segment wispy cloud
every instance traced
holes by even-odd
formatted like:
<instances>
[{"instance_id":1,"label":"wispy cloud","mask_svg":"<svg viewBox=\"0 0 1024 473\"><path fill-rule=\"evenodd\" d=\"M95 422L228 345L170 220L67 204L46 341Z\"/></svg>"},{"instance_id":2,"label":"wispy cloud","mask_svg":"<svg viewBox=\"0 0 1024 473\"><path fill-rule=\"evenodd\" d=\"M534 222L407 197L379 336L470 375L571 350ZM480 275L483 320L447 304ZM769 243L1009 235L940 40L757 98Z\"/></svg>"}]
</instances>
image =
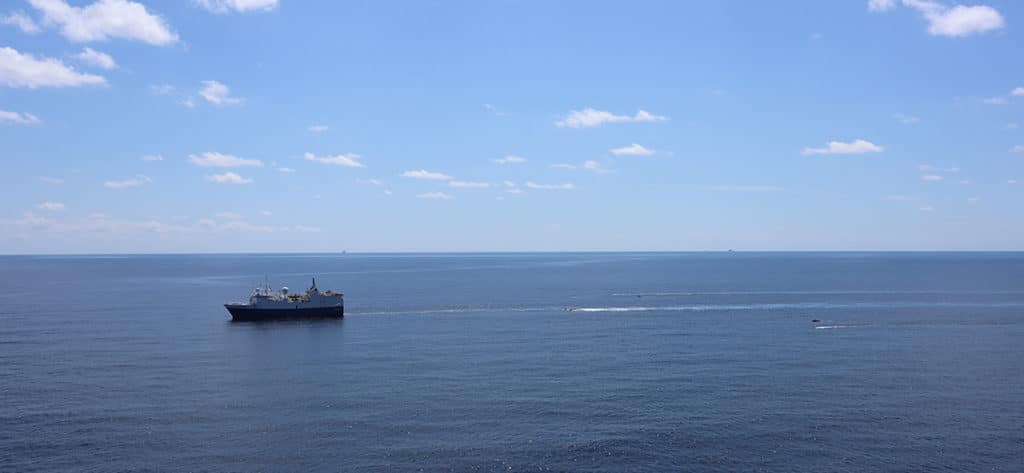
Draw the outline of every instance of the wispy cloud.
<instances>
[{"instance_id":1,"label":"wispy cloud","mask_svg":"<svg viewBox=\"0 0 1024 473\"><path fill-rule=\"evenodd\" d=\"M35 207L45 210L56 211L60 211L65 209L65 204L60 202L53 202L50 201L46 202L42 202Z\"/></svg>"},{"instance_id":2,"label":"wispy cloud","mask_svg":"<svg viewBox=\"0 0 1024 473\"><path fill-rule=\"evenodd\" d=\"M801 155L840 154L859 154L873 152L880 152L884 150L883 147L862 139L857 139L851 142L829 141L824 148L814 148L808 147L801 151Z\"/></svg>"},{"instance_id":3,"label":"wispy cloud","mask_svg":"<svg viewBox=\"0 0 1024 473\"><path fill-rule=\"evenodd\" d=\"M490 104L485 103L484 105L483 103L483 108L496 116L500 117L506 115L501 111L497 109L497 108Z\"/></svg>"},{"instance_id":4,"label":"wispy cloud","mask_svg":"<svg viewBox=\"0 0 1024 473\"><path fill-rule=\"evenodd\" d=\"M87 47L79 53L75 55L75 58L88 65L102 69L109 70L113 69L117 67L116 63L112 57L108 54L97 51Z\"/></svg>"},{"instance_id":5,"label":"wispy cloud","mask_svg":"<svg viewBox=\"0 0 1024 473\"><path fill-rule=\"evenodd\" d=\"M1010 152L1016 153L1020 153L1024 152L1024 145L1014 145L1010 150Z\"/></svg>"},{"instance_id":6,"label":"wispy cloud","mask_svg":"<svg viewBox=\"0 0 1024 473\"><path fill-rule=\"evenodd\" d=\"M1024 87L1016 87L1011 91L1010 95L1015 96L1024 96Z\"/></svg>"},{"instance_id":7,"label":"wispy cloud","mask_svg":"<svg viewBox=\"0 0 1024 473\"><path fill-rule=\"evenodd\" d=\"M313 133L322 133L328 131L329 127L326 125L312 125L308 127L308 131L312 132Z\"/></svg>"},{"instance_id":8,"label":"wispy cloud","mask_svg":"<svg viewBox=\"0 0 1024 473\"><path fill-rule=\"evenodd\" d=\"M243 184L252 183L253 179L249 178L245 178L233 172L226 172L222 174L215 174L206 176L206 179L211 182L226 184Z\"/></svg>"},{"instance_id":9,"label":"wispy cloud","mask_svg":"<svg viewBox=\"0 0 1024 473\"><path fill-rule=\"evenodd\" d=\"M943 176L934 174L929 174L927 175L923 175L921 176L921 180L929 182L936 182L944 180Z\"/></svg>"},{"instance_id":10,"label":"wispy cloud","mask_svg":"<svg viewBox=\"0 0 1024 473\"><path fill-rule=\"evenodd\" d=\"M920 118L915 116L899 113L892 115L896 120L903 124L909 125L916 124L920 122Z\"/></svg>"},{"instance_id":11,"label":"wispy cloud","mask_svg":"<svg viewBox=\"0 0 1024 473\"><path fill-rule=\"evenodd\" d=\"M642 156L648 156L656 154L656 150L649 149L637 143L632 143L631 145L623 147L611 149L610 151L613 155Z\"/></svg>"},{"instance_id":12,"label":"wispy cloud","mask_svg":"<svg viewBox=\"0 0 1024 473\"><path fill-rule=\"evenodd\" d=\"M41 28L36 24L34 20L22 11L15 11L8 15L0 17L0 24L11 25L18 27L24 33L32 34L40 32Z\"/></svg>"},{"instance_id":13,"label":"wispy cloud","mask_svg":"<svg viewBox=\"0 0 1024 473\"><path fill-rule=\"evenodd\" d=\"M162 18L149 12L144 5L128 0L98 0L84 7L71 6L64 0L27 0L31 5L43 15L44 24L58 26L65 37L74 42L86 42L119 39L137 40L154 45L169 45L178 41L178 35L174 33Z\"/></svg>"},{"instance_id":14,"label":"wispy cloud","mask_svg":"<svg viewBox=\"0 0 1024 473\"><path fill-rule=\"evenodd\" d=\"M416 197L420 199L437 200L444 200L451 199L451 196L442 192L429 192L427 193L418 194Z\"/></svg>"},{"instance_id":15,"label":"wispy cloud","mask_svg":"<svg viewBox=\"0 0 1024 473\"><path fill-rule=\"evenodd\" d=\"M62 184L65 182L63 178L59 178L46 176L41 176L39 181L49 184L58 184L56 185Z\"/></svg>"},{"instance_id":16,"label":"wispy cloud","mask_svg":"<svg viewBox=\"0 0 1024 473\"><path fill-rule=\"evenodd\" d=\"M202 97L208 102L218 106L236 104L242 103L245 99L232 96L229 86L215 80L207 80L202 81L203 87L198 93Z\"/></svg>"},{"instance_id":17,"label":"wispy cloud","mask_svg":"<svg viewBox=\"0 0 1024 473\"><path fill-rule=\"evenodd\" d=\"M575 189L574 183L569 182L560 184L540 184L530 181L525 183L526 187L531 189L550 190L571 190Z\"/></svg>"},{"instance_id":18,"label":"wispy cloud","mask_svg":"<svg viewBox=\"0 0 1024 473\"><path fill-rule=\"evenodd\" d=\"M23 125L37 125L41 123L40 119L34 115L29 113L23 113L0 110L0 124L9 123Z\"/></svg>"},{"instance_id":19,"label":"wispy cloud","mask_svg":"<svg viewBox=\"0 0 1024 473\"><path fill-rule=\"evenodd\" d=\"M214 215L218 218L229 219L239 219L243 218L242 215L235 212L219 212Z\"/></svg>"},{"instance_id":20,"label":"wispy cloud","mask_svg":"<svg viewBox=\"0 0 1024 473\"><path fill-rule=\"evenodd\" d=\"M486 188L491 187L491 184L486 182L460 181L453 180L448 182L448 186L455 188Z\"/></svg>"},{"instance_id":21,"label":"wispy cloud","mask_svg":"<svg viewBox=\"0 0 1024 473\"><path fill-rule=\"evenodd\" d=\"M278 5L278 0L193 0L193 3L209 11L216 13L240 12L263 11L269 11L275 9Z\"/></svg>"},{"instance_id":22,"label":"wispy cloud","mask_svg":"<svg viewBox=\"0 0 1024 473\"><path fill-rule=\"evenodd\" d=\"M612 171L606 168L600 163L596 161L592 160L587 160L582 164L582 168L596 173L602 174L611 172Z\"/></svg>"},{"instance_id":23,"label":"wispy cloud","mask_svg":"<svg viewBox=\"0 0 1024 473\"><path fill-rule=\"evenodd\" d=\"M164 158L160 155L146 155L141 158L144 161L154 162L157 161L162 161Z\"/></svg>"},{"instance_id":24,"label":"wispy cloud","mask_svg":"<svg viewBox=\"0 0 1024 473\"><path fill-rule=\"evenodd\" d=\"M175 91L175 87L169 84L165 84L150 84L148 87L149 92L153 95L167 95Z\"/></svg>"},{"instance_id":25,"label":"wispy cloud","mask_svg":"<svg viewBox=\"0 0 1024 473\"><path fill-rule=\"evenodd\" d=\"M986 98L982 100L983 103L989 105L1004 105L1008 103L1008 99L1006 97L998 96L994 97Z\"/></svg>"},{"instance_id":26,"label":"wispy cloud","mask_svg":"<svg viewBox=\"0 0 1024 473\"><path fill-rule=\"evenodd\" d=\"M549 166L550 168L559 169L565 169L572 170L577 168L577 166L573 164L563 163L556 163L558 164L553 164Z\"/></svg>"},{"instance_id":27,"label":"wispy cloud","mask_svg":"<svg viewBox=\"0 0 1024 473\"><path fill-rule=\"evenodd\" d=\"M116 189L135 187L151 182L150 178L144 175L139 175L134 178L119 180L109 180L104 182L104 187Z\"/></svg>"},{"instance_id":28,"label":"wispy cloud","mask_svg":"<svg viewBox=\"0 0 1024 473\"><path fill-rule=\"evenodd\" d=\"M927 212L932 212L935 210L932 206L928 205L927 205L919 208L920 211Z\"/></svg>"},{"instance_id":29,"label":"wispy cloud","mask_svg":"<svg viewBox=\"0 0 1024 473\"><path fill-rule=\"evenodd\" d=\"M285 167L279 167L276 169L280 172L285 173L291 173L295 172L295 170L291 168Z\"/></svg>"},{"instance_id":30,"label":"wispy cloud","mask_svg":"<svg viewBox=\"0 0 1024 473\"><path fill-rule=\"evenodd\" d=\"M331 156L317 156L307 151L304 155L304 159L325 164L347 167L358 168L365 167L365 165L359 161L362 157L360 155L351 153L347 154L342 154Z\"/></svg>"},{"instance_id":31,"label":"wispy cloud","mask_svg":"<svg viewBox=\"0 0 1024 473\"><path fill-rule=\"evenodd\" d=\"M781 187L769 185L716 185L714 186L708 186L703 189L707 190L727 192L775 192L784 190Z\"/></svg>"},{"instance_id":32,"label":"wispy cloud","mask_svg":"<svg viewBox=\"0 0 1024 473\"><path fill-rule=\"evenodd\" d=\"M101 85L106 84L106 79L101 76L79 72L59 60L51 58L37 58L27 53L23 54L10 47L0 47L0 84L17 88L23 87L32 89L46 87L73 87L89 85Z\"/></svg>"},{"instance_id":33,"label":"wispy cloud","mask_svg":"<svg viewBox=\"0 0 1024 473\"><path fill-rule=\"evenodd\" d=\"M649 122L666 121L668 117L656 115L650 113L644 110L639 110L635 115L619 115L606 111L598 110L591 108L587 108L580 110L572 110L563 118L555 123L557 127L580 128L586 128L599 126L606 123L637 122Z\"/></svg>"},{"instance_id":34,"label":"wispy cloud","mask_svg":"<svg viewBox=\"0 0 1024 473\"><path fill-rule=\"evenodd\" d=\"M938 167L931 165L927 164L923 164L918 166L919 171L929 173L958 173L961 169L958 167L952 167L946 168Z\"/></svg>"},{"instance_id":35,"label":"wispy cloud","mask_svg":"<svg viewBox=\"0 0 1024 473\"><path fill-rule=\"evenodd\" d=\"M509 155L502 158L495 159L494 162L501 164L516 164L523 163L527 161L525 158L513 155Z\"/></svg>"},{"instance_id":36,"label":"wispy cloud","mask_svg":"<svg viewBox=\"0 0 1024 473\"><path fill-rule=\"evenodd\" d=\"M981 5L971 6L957 5L950 7L934 1L926 0L902 0L900 4L918 11L928 24L928 33L934 36L962 37L999 29L1005 27L1005 21L998 11L989 6ZM896 0L869 0L868 7L870 11L883 12L895 8L897 4Z\"/></svg>"},{"instance_id":37,"label":"wispy cloud","mask_svg":"<svg viewBox=\"0 0 1024 473\"><path fill-rule=\"evenodd\" d=\"M203 167L220 167L224 168L241 167L249 166L254 167L262 167L263 163L259 160L242 158L232 155L215 152L205 152L198 155L192 153L189 157L190 162L195 165Z\"/></svg>"},{"instance_id":38,"label":"wispy cloud","mask_svg":"<svg viewBox=\"0 0 1024 473\"><path fill-rule=\"evenodd\" d=\"M406 177L419 179L438 180L451 180L453 177L442 173L429 171L421 169L422 170L414 170L406 171L401 174L402 177Z\"/></svg>"}]
</instances>

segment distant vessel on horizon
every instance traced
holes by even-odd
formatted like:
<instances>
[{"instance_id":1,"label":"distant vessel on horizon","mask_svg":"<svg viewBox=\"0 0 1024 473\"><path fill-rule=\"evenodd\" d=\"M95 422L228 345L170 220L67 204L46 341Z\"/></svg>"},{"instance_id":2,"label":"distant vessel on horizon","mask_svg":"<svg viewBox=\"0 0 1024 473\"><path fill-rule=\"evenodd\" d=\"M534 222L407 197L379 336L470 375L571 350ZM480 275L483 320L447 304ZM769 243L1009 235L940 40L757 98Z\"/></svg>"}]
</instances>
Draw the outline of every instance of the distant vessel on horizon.
<instances>
[{"instance_id":1,"label":"distant vessel on horizon","mask_svg":"<svg viewBox=\"0 0 1024 473\"><path fill-rule=\"evenodd\" d=\"M313 277L311 287L306 290L304 294L290 294L288 287L282 287L280 291L274 293L267 282L253 290L248 302L229 302L224 305L235 321L253 321L310 318L342 318L344 314L344 293L329 290L325 292L320 292Z\"/></svg>"}]
</instances>

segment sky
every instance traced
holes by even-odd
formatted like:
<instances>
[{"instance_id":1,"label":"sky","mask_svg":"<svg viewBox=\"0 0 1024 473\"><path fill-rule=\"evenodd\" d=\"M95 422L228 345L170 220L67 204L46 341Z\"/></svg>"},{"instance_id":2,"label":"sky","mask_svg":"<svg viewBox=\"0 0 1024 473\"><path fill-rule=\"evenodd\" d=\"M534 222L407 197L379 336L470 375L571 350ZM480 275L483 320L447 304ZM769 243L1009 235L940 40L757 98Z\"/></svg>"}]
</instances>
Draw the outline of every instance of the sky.
<instances>
[{"instance_id":1,"label":"sky","mask_svg":"<svg viewBox=\"0 0 1024 473\"><path fill-rule=\"evenodd\" d=\"M0 222L0 254L74 253L591 251L786 250L1024 250L1024 119L1023 2L994 0L961 4L937 0L753 1L560 1L62 0L3 0L0 4Z\"/></svg>"}]
</instances>

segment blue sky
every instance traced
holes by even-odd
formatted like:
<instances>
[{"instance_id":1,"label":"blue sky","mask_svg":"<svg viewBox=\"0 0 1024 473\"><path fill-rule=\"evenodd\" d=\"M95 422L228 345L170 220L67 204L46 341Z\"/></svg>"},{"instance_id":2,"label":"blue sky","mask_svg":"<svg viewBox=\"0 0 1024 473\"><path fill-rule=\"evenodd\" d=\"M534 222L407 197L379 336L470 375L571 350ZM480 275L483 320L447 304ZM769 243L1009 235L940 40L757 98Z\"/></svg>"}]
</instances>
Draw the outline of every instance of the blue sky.
<instances>
[{"instance_id":1,"label":"blue sky","mask_svg":"<svg viewBox=\"0 0 1024 473\"><path fill-rule=\"evenodd\" d=\"M7 171L0 176L0 253L280 251L343 251L719 250L728 248L777 250L1024 249L1021 209L1024 182L1024 73L1019 29L1024 3L992 0L979 5L917 0L750 2L522 2L325 2L280 0L127 1L6 0L0 6L0 156Z\"/></svg>"}]
</instances>

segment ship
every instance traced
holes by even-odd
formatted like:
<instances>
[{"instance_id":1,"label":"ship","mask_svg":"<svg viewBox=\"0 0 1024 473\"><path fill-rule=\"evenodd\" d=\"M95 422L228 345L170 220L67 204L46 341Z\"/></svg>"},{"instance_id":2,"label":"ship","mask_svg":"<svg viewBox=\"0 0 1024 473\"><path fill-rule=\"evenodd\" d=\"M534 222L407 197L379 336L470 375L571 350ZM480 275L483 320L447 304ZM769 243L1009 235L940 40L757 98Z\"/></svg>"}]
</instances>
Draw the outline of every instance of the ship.
<instances>
[{"instance_id":1,"label":"ship","mask_svg":"<svg viewBox=\"0 0 1024 473\"><path fill-rule=\"evenodd\" d=\"M314 318L342 318L344 314L344 296L342 292L328 291L322 292L317 288L315 278L313 278L311 287L302 294L292 294L287 287L283 287L277 292L272 291L268 283L254 289L249 298L248 302L234 302L226 303L225 307L231 315L233 321L253 321Z\"/></svg>"}]
</instances>

